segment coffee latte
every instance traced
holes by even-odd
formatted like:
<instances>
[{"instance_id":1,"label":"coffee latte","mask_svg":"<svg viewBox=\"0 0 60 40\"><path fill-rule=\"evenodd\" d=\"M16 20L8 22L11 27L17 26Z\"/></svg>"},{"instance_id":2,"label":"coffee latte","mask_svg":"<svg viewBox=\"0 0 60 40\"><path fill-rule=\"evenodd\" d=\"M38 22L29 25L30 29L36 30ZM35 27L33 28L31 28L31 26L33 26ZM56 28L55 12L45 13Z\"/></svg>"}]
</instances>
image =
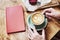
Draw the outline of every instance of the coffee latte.
<instances>
[{"instance_id":1,"label":"coffee latte","mask_svg":"<svg viewBox=\"0 0 60 40\"><path fill-rule=\"evenodd\" d=\"M43 15L39 13L36 13L32 15L31 18L33 24L37 25L41 25L44 21L44 15Z\"/></svg>"}]
</instances>

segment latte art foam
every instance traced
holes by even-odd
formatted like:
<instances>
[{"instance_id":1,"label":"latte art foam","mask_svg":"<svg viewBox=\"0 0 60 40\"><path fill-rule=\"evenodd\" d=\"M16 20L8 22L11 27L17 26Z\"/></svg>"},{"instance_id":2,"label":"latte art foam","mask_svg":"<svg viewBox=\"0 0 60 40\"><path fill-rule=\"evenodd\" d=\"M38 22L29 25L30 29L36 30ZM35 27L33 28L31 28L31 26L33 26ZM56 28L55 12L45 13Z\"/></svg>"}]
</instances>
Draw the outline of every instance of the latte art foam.
<instances>
[{"instance_id":1,"label":"latte art foam","mask_svg":"<svg viewBox=\"0 0 60 40\"><path fill-rule=\"evenodd\" d=\"M39 25L43 23L44 21L44 15L40 14L41 13L36 13L31 16L32 21L35 25Z\"/></svg>"}]
</instances>

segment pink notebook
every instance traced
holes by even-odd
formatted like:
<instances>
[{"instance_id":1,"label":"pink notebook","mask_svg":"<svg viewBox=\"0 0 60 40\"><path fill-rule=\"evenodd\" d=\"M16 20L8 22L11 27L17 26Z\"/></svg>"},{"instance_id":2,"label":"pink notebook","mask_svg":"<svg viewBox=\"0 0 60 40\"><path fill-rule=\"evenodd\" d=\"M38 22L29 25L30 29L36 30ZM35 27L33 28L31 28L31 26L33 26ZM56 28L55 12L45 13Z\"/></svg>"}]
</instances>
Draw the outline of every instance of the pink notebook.
<instances>
[{"instance_id":1,"label":"pink notebook","mask_svg":"<svg viewBox=\"0 0 60 40\"><path fill-rule=\"evenodd\" d=\"M18 32L26 30L25 29L24 19L23 10L22 6L16 6L12 7L7 7L6 10L6 23L7 29L7 33Z\"/></svg>"}]
</instances>

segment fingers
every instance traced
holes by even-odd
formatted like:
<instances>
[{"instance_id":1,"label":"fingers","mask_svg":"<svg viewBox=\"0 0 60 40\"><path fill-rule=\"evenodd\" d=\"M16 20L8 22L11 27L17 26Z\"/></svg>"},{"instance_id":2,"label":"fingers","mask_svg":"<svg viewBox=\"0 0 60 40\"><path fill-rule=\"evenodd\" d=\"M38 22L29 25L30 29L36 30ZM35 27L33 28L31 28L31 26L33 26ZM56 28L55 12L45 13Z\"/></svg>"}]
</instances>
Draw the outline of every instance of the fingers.
<instances>
[{"instance_id":1,"label":"fingers","mask_svg":"<svg viewBox=\"0 0 60 40\"><path fill-rule=\"evenodd\" d=\"M51 11L50 7L49 9L47 9L43 10L43 14L47 11Z\"/></svg>"},{"instance_id":2,"label":"fingers","mask_svg":"<svg viewBox=\"0 0 60 40\"><path fill-rule=\"evenodd\" d=\"M32 39L38 35L39 35L37 31L35 28L32 28L32 30L31 29L30 27L28 27L28 36L30 39ZM34 30L32 31L32 30Z\"/></svg>"},{"instance_id":3,"label":"fingers","mask_svg":"<svg viewBox=\"0 0 60 40\"><path fill-rule=\"evenodd\" d=\"M54 14L52 13L46 13L46 17L49 19L50 19L54 18Z\"/></svg>"},{"instance_id":4,"label":"fingers","mask_svg":"<svg viewBox=\"0 0 60 40\"><path fill-rule=\"evenodd\" d=\"M43 28L42 32L42 35L39 35L35 28L31 28L33 29L33 32L29 26L28 28L28 36L31 40L32 39L37 36L39 37L43 37L41 38L45 39L45 32Z\"/></svg>"},{"instance_id":5,"label":"fingers","mask_svg":"<svg viewBox=\"0 0 60 40\"><path fill-rule=\"evenodd\" d=\"M42 13L42 14L49 13L50 13L55 9L51 8L47 8L49 9L45 9Z\"/></svg>"},{"instance_id":6,"label":"fingers","mask_svg":"<svg viewBox=\"0 0 60 40\"><path fill-rule=\"evenodd\" d=\"M33 39L33 37L29 34L28 33L28 38L31 39Z\"/></svg>"},{"instance_id":7,"label":"fingers","mask_svg":"<svg viewBox=\"0 0 60 40\"><path fill-rule=\"evenodd\" d=\"M45 13L45 15L48 19L52 19L50 18L54 16L53 15L52 13Z\"/></svg>"},{"instance_id":8,"label":"fingers","mask_svg":"<svg viewBox=\"0 0 60 40\"><path fill-rule=\"evenodd\" d=\"M28 27L28 29L33 32L32 32L37 33L37 30L36 29L34 26L33 28ZM33 29L31 30L31 29ZM33 31L32 30L33 30Z\"/></svg>"},{"instance_id":9,"label":"fingers","mask_svg":"<svg viewBox=\"0 0 60 40\"><path fill-rule=\"evenodd\" d=\"M42 32L42 36L45 37L45 30L43 28Z\"/></svg>"},{"instance_id":10,"label":"fingers","mask_svg":"<svg viewBox=\"0 0 60 40\"><path fill-rule=\"evenodd\" d=\"M39 35L39 34L36 29L35 27L33 28L32 29L35 35Z\"/></svg>"},{"instance_id":11,"label":"fingers","mask_svg":"<svg viewBox=\"0 0 60 40\"><path fill-rule=\"evenodd\" d=\"M45 11L51 11L55 9L52 8L48 8L48 9L43 10Z\"/></svg>"},{"instance_id":12,"label":"fingers","mask_svg":"<svg viewBox=\"0 0 60 40\"><path fill-rule=\"evenodd\" d=\"M55 16L56 14L56 13L55 9L51 8L47 8L49 9L45 9L42 13L43 14L49 19L51 19L53 16L53 18L57 16Z\"/></svg>"},{"instance_id":13,"label":"fingers","mask_svg":"<svg viewBox=\"0 0 60 40\"><path fill-rule=\"evenodd\" d=\"M43 28L42 32L42 35L39 35L35 28L31 28L33 29L33 32L29 26L28 28L28 38L31 39L31 40L36 38L37 39L42 39L43 40L44 39L45 40L45 32Z\"/></svg>"},{"instance_id":14,"label":"fingers","mask_svg":"<svg viewBox=\"0 0 60 40\"><path fill-rule=\"evenodd\" d=\"M47 16L52 16L52 13L46 13Z\"/></svg>"},{"instance_id":15,"label":"fingers","mask_svg":"<svg viewBox=\"0 0 60 40\"><path fill-rule=\"evenodd\" d=\"M33 39L34 35L34 34L30 27L28 27L28 37L29 39Z\"/></svg>"},{"instance_id":16,"label":"fingers","mask_svg":"<svg viewBox=\"0 0 60 40\"><path fill-rule=\"evenodd\" d=\"M50 21L52 18L53 17L47 16L46 16Z\"/></svg>"},{"instance_id":17,"label":"fingers","mask_svg":"<svg viewBox=\"0 0 60 40\"><path fill-rule=\"evenodd\" d=\"M42 33L43 40L45 40L45 30L43 28Z\"/></svg>"},{"instance_id":18,"label":"fingers","mask_svg":"<svg viewBox=\"0 0 60 40\"><path fill-rule=\"evenodd\" d=\"M30 27L28 27L28 31L32 36L33 32Z\"/></svg>"}]
</instances>

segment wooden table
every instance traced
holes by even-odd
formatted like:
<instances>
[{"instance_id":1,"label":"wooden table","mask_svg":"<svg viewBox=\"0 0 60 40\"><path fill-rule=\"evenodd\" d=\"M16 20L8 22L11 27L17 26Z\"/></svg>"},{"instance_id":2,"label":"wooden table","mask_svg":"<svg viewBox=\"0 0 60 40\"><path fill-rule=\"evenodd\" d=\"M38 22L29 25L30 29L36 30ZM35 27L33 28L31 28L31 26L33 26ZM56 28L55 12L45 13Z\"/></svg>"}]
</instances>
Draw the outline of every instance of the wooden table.
<instances>
[{"instance_id":1,"label":"wooden table","mask_svg":"<svg viewBox=\"0 0 60 40\"><path fill-rule=\"evenodd\" d=\"M29 12L26 12L26 10L22 2L21 2L21 0L17 0L17 2L14 2L12 0L2 0L1 4L0 4L0 29L2 29L2 31L0 30L0 34L2 34L3 35L3 38L6 38L9 37L10 40L29 40L29 38L27 37L27 26L26 26L26 31L25 32L13 33L13 34L8 34L6 33L6 16L5 13L6 13L6 10L5 9L6 9L6 7L8 7L8 6L16 6L16 5L22 5L24 9L24 14L25 14L25 21L26 21L27 16L30 14ZM46 38L47 40L51 40L52 37L60 30L60 23L58 22L59 21L53 18L50 21L48 21L48 24L45 30L46 31ZM59 7L54 7L56 11L57 10L57 11L60 11L60 8ZM34 12L40 12L41 13L43 10L38 10ZM0 35L0 38L1 38L1 35ZM2 31L4 31L2 32Z\"/></svg>"}]
</instances>

